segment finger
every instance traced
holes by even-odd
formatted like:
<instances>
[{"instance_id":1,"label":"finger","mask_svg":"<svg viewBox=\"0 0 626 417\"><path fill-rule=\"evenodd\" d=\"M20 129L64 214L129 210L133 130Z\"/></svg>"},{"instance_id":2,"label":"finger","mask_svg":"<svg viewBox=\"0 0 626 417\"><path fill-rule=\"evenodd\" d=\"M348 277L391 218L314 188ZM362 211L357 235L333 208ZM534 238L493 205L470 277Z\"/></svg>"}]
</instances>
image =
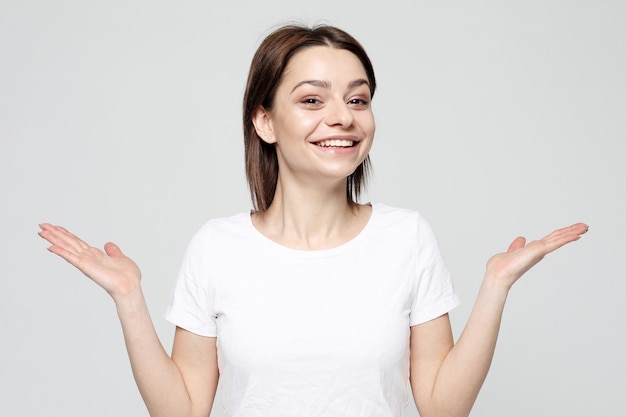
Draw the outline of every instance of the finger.
<instances>
[{"instance_id":1,"label":"finger","mask_svg":"<svg viewBox=\"0 0 626 417\"><path fill-rule=\"evenodd\" d=\"M588 231L588 226L583 223L578 223L565 228L560 229L555 231L546 237L547 240L558 241L564 240L577 239L581 236Z\"/></svg>"},{"instance_id":2,"label":"finger","mask_svg":"<svg viewBox=\"0 0 626 417\"><path fill-rule=\"evenodd\" d=\"M62 227L49 224L43 224L39 226L43 229L39 234L41 237L47 240L54 245L59 246L67 250L71 250L77 253L89 249L89 245Z\"/></svg>"},{"instance_id":3,"label":"finger","mask_svg":"<svg viewBox=\"0 0 626 417\"><path fill-rule=\"evenodd\" d=\"M544 237L541 241L546 248L547 252L553 251L567 244L577 240L588 231L589 227L583 223L579 223L557 230Z\"/></svg>"},{"instance_id":4,"label":"finger","mask_svg":"<svg viewBox=\"0 0 626 417\"><path fill-rule=\"evenodd\" d=\"M114 257L121 257L125 256L117 245L111 242L109 242L105 244L104 248L107 255Z\"/></svg>"},{"instance_id":5,"label":"finger","mask_svg":"<svg viewBox=\"0 0 626 417\"><path fill-rule=\"evenodd\" d=\"M60 231L58 227L47 223L42 223L44 224L40 224L41 231L37 234L41 237L49 242L54 245L58 245L63 246L64 239L61 238L62 231Z\"/></svg>"},{"instance_id":6,"label":"finger","mask_svg":"<svg viewBox=\"0 0 626 417\"><path fill-rule=\"evenodd\" d=\"M68 230L61 226L57 226L59 229L72 238L83 248L86 249L90 247L87 243L82 240L75 235L68 231Z\"/></svg>"},{"instance_id":7,"label":"finger","mask_svg":"<svg viewBox=\"0 0 626 417\"><path fill-rule=\"evenodd\" d=\"M76 253L80 252L83 249L81 245L70 239L59 230L53 227L40 231L39 234L40 236L49 242L54 246Z\"/></svg>"},{"instance_id":8,"label":"finger","mask_svg":"<svg viewBox=\"0 0 626 417\"><path fill-rule=\"evenodd\" d=\"M515 251L525 246L526 242L525 238L520 236L515 239L510 245L506 253L510 253Z\"/></svg>"},{"instance_id":9,"label":"finger","mask_svg":"<svg viewBox=\"0 0 626 417\"><path fill-rule=\"evenodd\" d=\"M587 232L589 228L585 223L577 223L557 230L553 232L549 235L581 235Z\"/></svg>"},{"instance_id":10,"label":"finger","mask_svg":"<svg viewBox=\"0 0 626 417\"><path fill-rule=\"evenodd\" d=\"M52 253L60 257L75 267L81 269L80 265L81 263L81 257L77 254L60 246L52 245L47 249Z\"/></svg>"}]
</instances>

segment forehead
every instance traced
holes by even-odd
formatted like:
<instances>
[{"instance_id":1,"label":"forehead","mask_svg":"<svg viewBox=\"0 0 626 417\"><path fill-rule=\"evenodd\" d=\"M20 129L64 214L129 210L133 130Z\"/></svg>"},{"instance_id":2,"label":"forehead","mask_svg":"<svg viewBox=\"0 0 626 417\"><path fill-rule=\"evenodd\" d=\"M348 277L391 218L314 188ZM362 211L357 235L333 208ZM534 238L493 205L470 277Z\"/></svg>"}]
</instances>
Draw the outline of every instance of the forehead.
<instances>
[{"instance_id":1,"label":"forehead","mask_svg":"<svg viewBox=\"0 0 626 417\"><path fill-rule=\"evenodd\" d=\"M293 82L299 82L303 80L330 80L334 79L339 80L343 79L351 81L360 78L367 79L367 75L364 67L359 58L351 52L344 49L340 49L327 46L311 46L303 49L295 53L288 62L283 75L283 84Z\"/></svg>"}]
</instances>

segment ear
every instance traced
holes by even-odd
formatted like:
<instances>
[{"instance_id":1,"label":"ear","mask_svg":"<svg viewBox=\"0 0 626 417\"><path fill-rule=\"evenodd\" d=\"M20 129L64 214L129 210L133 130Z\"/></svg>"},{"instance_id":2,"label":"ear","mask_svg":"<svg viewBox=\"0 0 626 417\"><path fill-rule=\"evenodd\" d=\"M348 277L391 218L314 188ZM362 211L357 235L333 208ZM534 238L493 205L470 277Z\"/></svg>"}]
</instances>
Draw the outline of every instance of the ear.
<instances>
[{"instance_id":1,"label":"ear","mask_svg":"<svg viewBox=\"0 0 626 417\"><path fill-rule=\"evenodd\" d=\"M269 144L274 144L276 140L273 134L269 112L262 106L259 106L253 114L251 120L255 128L257 135L265 142Z\"/></svg>"}]
</instances>

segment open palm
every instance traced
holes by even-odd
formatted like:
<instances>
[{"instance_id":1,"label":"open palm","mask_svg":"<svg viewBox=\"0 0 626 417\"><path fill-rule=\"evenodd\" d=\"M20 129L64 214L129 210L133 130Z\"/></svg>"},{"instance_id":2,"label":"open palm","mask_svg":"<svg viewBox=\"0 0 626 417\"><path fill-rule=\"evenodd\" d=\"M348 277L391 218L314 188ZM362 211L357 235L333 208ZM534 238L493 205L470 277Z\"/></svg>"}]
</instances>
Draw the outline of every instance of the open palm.
<instances>
[{"instance_id":1,"label":"open palm","mask_svg":"<svg viewBox=\"0 0 626 417\"><path fill-rule=\"evenodd\" d=\"M40 225L41 230L38 235L52 244L48 250L64 259L78 269L104 289L114 298L125 295L132 289L140 285L141 272L134 261L124 255L116 245L110 242L104 245L104 251L89 245L62 227L45 223Z\"/></svg>"},{"instance_id":2,"label":"open palm","mask_svg":"<svg viewBox=\"0 0 626 417\"><path fill-rule=\"evenodd\" d=\"M494 256L488 261L486 274L493 277L509 288L526 272L540 261L542 260L544 256L571 242L578 240L582 234L586 233L588 229L587 225L582 223L578 223L567 227L558 229L541 239L527 243L525 238L519 237L514 240L509 247L506 253L501 253Z\"/></svg>"}]
</instances>

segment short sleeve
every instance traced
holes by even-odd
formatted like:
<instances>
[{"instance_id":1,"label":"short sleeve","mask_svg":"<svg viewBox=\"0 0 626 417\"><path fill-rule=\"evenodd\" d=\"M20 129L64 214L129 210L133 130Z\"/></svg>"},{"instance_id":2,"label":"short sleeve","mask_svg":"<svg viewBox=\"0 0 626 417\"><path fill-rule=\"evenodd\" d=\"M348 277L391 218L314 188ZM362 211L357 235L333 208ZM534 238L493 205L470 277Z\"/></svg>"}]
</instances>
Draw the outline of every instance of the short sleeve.
<instances>
[{"instance_id":1,"label":"short sleeve","mask_svg":"<svg viewBox=\"0 0 626 417\"><path fill-rule=\"evenodd\" d=\"M217 333L216 316L214 312L215 300L215 289L211 271L209 257L210 249L208 243L208 235L206 227L196 233L187 248L172 294L170 304L165 315L166 319L177 326L201 336L216 337Z\"/></svg>"},{"instance_id":2,"label":"short sleeve","mask_svg":"<svg viewBox=\"0 0 626 417\"><path fill-rule=\"evenodd\" d=\"M410 326L426 322L445 314L459 305L459 299L455 292L451 276L442 256L438 242L429 223L420 216L418 220L417 230L416 273L414 287L413 302L410 314Z\"/></svg>"}]
</instances>

